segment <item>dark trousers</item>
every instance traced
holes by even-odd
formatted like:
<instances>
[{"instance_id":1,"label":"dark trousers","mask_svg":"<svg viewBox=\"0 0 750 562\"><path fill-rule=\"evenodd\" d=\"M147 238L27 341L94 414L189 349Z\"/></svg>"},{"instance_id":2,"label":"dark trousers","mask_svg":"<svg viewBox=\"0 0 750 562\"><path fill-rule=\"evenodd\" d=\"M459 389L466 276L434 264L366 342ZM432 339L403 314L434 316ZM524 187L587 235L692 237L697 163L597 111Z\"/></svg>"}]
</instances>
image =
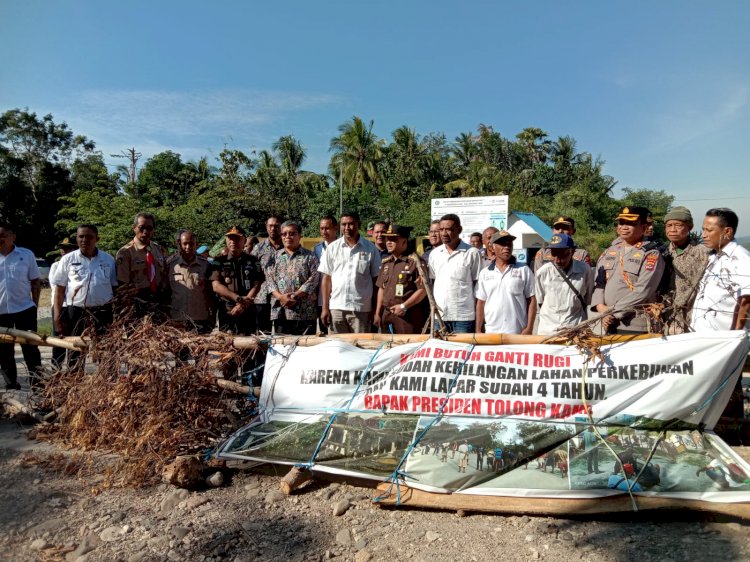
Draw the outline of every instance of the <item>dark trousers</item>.
<instances>
[{"instance_id":1,"label":"dark trousers","mask_svg":"<svg viewBox=\"0 0 750 562\"><path fill-rule=\"evenodd\" d=\"M292 335L315 335L316 331L316 321L314 320L307 321L303 320L289 320L281 317L273 321L276 334L277 333Z\"/></svg>"},{"instance_id":2,"label":"dark trousers","mask_svg":"<svg viewBox=\"0 0 750 562\"><path fill-rule=\"evenodd\" d=\"M247 309L242 315L236 316L231 316L225 308L220 308L218 312L219 325L219 329L224 332L228 332L239 335L253 335L256 331L256 320L255 309L251 308Z\"/></svg>"},{"instance_id":3,"label":"dark trousers","mask_svg":"<svg viewBox=\"0 0 750 562\"><path fill-rule=\"evenodd\" d=\"M271 320L270 316L271 312L271 308L270 304L257 304L256 302L255 307L256 311L256 315L257 329L262 332L271 333Z\"/></svg>"},{"instance_id":4,"label":"dark trousers","mask_svg":"<svg viewBox=\"0 0 750 562\"><path fill-rule=\"evenodd\" d=\"M112 305L108 304L100 307L91 307L87 308L74 306L69 306L63 309L65 315L64 318L66 333L71 336L81 336L89 327L93 328L95 334L99 336L103 334L112 323L113 319ZM68 362L70 364L77 362L80 356L80 352L69 351Z\"/></svg>"},{"instance_id":5,"label":"dark trousers","mask_svg":"<svg viewBox=\"0 0 750 562\"><path fill-rule=\"evenodd\" d=\"M0 314L0 326L37 332L37 307L33 306L21 312L9 314ZM0 344L0 368L4 373L8 388L19 388L17 378L17 370L14 357L14 344L5 344ZM37 386L39 376L38 372L41 367L41 355L38 347L31 345L21 345L23 355L31 380L32 387Z\"/></svg>"}]
</instances>

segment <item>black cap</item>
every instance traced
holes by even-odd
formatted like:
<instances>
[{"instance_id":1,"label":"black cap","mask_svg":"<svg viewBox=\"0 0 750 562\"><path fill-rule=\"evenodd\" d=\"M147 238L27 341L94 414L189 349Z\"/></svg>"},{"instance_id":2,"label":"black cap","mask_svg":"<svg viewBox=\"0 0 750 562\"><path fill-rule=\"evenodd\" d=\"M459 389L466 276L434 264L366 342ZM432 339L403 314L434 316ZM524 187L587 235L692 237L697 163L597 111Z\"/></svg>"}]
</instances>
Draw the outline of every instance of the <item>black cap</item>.
<instances>
[{"instance_id":1,"label":"black cap","mask_svg":"<svg viewBox=\"0 0 750 562\"><path fill-rule=\"evenodd\" d=\"M388 230L384 234L385 237L401 237L409 239L411 235L412 227L401 226L392 224L390 224Z\"/></svg>"},{"instance_id":2,"label":"black cap","mask_svg":"<svg viewBox=\"0 0 750 562\"><path fill-rule=\"evenodd\" d=\"M237 225L233 225L225 234L225 236L242 236L242 237L246 236L246 232L245 231L242 227Z\"/></svg>"},{"instance_id":3,"label":"black cap","mask_svg":"<svg viewBox=\"0 0 750 562\"><path fill-rule=\"evenodd\" d=\"M632 222L646 223L650 211L646 207L638 206L625 206L620 211L616 219Z\"/></svg>"}]
</instances>

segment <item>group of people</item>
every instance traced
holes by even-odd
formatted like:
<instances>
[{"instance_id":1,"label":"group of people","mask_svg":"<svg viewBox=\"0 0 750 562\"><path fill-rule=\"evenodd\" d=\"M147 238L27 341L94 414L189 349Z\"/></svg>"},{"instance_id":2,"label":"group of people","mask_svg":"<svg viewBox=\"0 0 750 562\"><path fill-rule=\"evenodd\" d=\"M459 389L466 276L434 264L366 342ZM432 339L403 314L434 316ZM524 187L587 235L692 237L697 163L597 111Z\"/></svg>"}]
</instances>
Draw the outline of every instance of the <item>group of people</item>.
<instances>
[{"instance_id":1,"label":"group of people","mask_svg":"<svg viewBox=\"0 0 750 562\"><path fill-rule=\"evenodd\" d=\"M409 227L378 221L372 225L372 241L362 235L360 217L354 210L320 218L320 241L311 251L302 246L300 223L271 215L265 222L267 237L258 244L238 225L225 232L226 249L212 261L197 252L197 237L189 230L181 230L175 240L178 249L171 257L153 240L157 223L152 213L137 213L132 228L134 237L112 257L98 248L99 235L96 225L82 224L77 229L74 243L66 239L60 246L62 257L50 270L54 327L58 335L80 335L88 325L100 333L112 322L115 292L130 296L134 315L163 314L187 328L207 333L215 328L241 335L273 331L286 334L387 332L412 334L442 327L453 333L484 332L518 334L550 334L596 317L599 333L630 333L661 329L645 310L652 302L665 304L661 317L670 333L706 330L747 329L750 306L750 253L735 241L739 217L726 207L708 210L702 222L703 243L689 236L695 224L688 208L674 207L665 216L667 243L654 239L651 215L646 207L623 207L616 217L616 238L593 266L589 253L575 245L575 220L563 216L554 221L551 242L537 253L529 267L513 256L514 235L491 226L471 236L472 245L463 241L461 219L449 213L429 225L429 249L419 256ZM15 231L9 223L0 224L0 325L35 331L40 288L39 272L32 252L15 245ZM11 388L18 385L12 345L0 343L0 365ZM37 371L41 363L37 347L22 346L29 372Z\"/></svg>"}]
</instances>

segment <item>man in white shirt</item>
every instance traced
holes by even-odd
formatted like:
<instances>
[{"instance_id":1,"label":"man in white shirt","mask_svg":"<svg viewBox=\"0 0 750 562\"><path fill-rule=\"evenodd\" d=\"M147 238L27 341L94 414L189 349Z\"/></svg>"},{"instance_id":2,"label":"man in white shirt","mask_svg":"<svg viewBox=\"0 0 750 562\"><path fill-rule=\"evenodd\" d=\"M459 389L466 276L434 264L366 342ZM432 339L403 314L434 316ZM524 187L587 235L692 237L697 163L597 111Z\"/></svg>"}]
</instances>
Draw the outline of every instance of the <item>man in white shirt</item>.
<instances>
[{"instance_id":1,"label":"man in white shirt","mask_svg":"<svg viewBox=\"0 0 750 562\"><path fill-rule=\"evenodd\" d=\"M531 335L535 319L537 305L535 296L534 275L529 267L517 263L512 253L514 236L506 231L499 231L492 236L493 252L495 256L495 262L481 271L477 286L476 325L481 331L482 323L486 323L485 332L490 333L517 334Z\"/></svg>"},{"instance_id":2,"label":"man in white shirt","mask_svg":"<svg viewBox=\"0 0 750 562\"><path fill-rule=\"evenodd\" d=\"M574 326L586 320L588 307L594 288L594 270L583 261L573 259L575 244L573 238L565 232L553 235L547 248L550 250L551 260L545 261L535 273L535 294L539 308L538 334L551 334L562 328Z\"/></svg>"},{"instance_id":3,"label":"man in white shirt","mask_svg":"<svg viewBox=\"0 0 750 562\"><path fill-rule=\"evenodd\" d=\"M78 227L76 237L79 249L63 256L53 278L49 282L56 286L56 296L54 304L56 330L60 333L69 336L81 335L91 323L97 333L101 335L112 322L112 310L113 290L118 285L114 258L97 248L98 230L95 225L83 224ZM67 313L63 316L63 306Z\"/></svg>"},{"instance_id":4,"label":"man in white shirt","mask_svg":"<svg viewBox=\"0 0 750 562\"><path fill-rule=\"evenodd\" d=\"M331 333L367 333L371 331L373 306L374 284L380 270L381 262L381 254L373 243L360 235L360 218L356 212L350 211L342 214L340 222L342 237L328 245L321 259L318 271L323 274L321 281L322 287L322 305L321 320L323 324L328 325Z\"/></svg>"},{"instance_id":5,"label":"man in white shirt","mask_svg":"<svg viewBox=\"0 0 750 562\"><path fill-rule=\"evenodd\" d=\"M434 280L433 293L442 318L449 332L456 333L474 333L476 328L475 315L475 299L474 288L483 262L479 251L460 239L462 228L459 217L454 214L447 214L440 218L440 234L442 245L432 250L429 259L429 277Z\"/></svg>"},{"instance_id":6,"label":"man in white shirt","mask_svg":"<svg viewBox=\"0 0 750 562\"><path fill-rule=\"evenodd\" d=\"M732 210L725 208L707 210L702 229L704 243L710 251L708 264L701 280L693 307L691 327L695 331L722 330L747 330L750 326L749 318L750 306L750 252L734 241L739 218Z\"/></svg>"},{"instance_id":7,"label":"man in white shirt","mask_svg":"<svg viewBox=\"0 0 750 562\"><path fill-rule=\"evenodd\" d=\"M14 228L8 223L0 223L0 326L22 330L37 331L37 309L41 288L39 271L34 254L30 250L15 246L16 235ZM2 343L0 347L0 368L5 376L7 389L20 389L17 378L17 370L14 357L14 343ZM23 355L31 380L32 388L38 384L38 372L41 366L41 355L37 346L29 345L21 345Z\"/></svg>"}]
</instances>

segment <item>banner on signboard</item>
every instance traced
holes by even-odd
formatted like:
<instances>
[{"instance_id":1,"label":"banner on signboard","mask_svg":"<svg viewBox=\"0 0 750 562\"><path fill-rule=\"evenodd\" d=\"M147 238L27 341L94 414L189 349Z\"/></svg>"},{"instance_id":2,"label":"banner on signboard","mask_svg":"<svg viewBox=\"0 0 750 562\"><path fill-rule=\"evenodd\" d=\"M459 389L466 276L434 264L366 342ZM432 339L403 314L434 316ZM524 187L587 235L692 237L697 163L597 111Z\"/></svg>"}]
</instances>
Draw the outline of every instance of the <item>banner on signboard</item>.
<instances>
[{"instance_id":1,"label":"banner on signboard","mask_svg":"<svg viewBox=\"0 0 750 562\"><path fill-rule=\"evenodd\" d=\"M234 435L222 448L219 456L285 463L307 463L321 470L374 478L392 477L396 469L409 485L427 490L485 494L589 497L628 490L724 501L750 500L750 467L711 431L730 396L748 352L747 338L740 331L640 340L602 347L603 357L592 357L569 346L543 345L474 346L437 340L366 351L335 340L313 347L274 347L268 356L260 400L262 418Z\"/></svg>"}]
</instances>

